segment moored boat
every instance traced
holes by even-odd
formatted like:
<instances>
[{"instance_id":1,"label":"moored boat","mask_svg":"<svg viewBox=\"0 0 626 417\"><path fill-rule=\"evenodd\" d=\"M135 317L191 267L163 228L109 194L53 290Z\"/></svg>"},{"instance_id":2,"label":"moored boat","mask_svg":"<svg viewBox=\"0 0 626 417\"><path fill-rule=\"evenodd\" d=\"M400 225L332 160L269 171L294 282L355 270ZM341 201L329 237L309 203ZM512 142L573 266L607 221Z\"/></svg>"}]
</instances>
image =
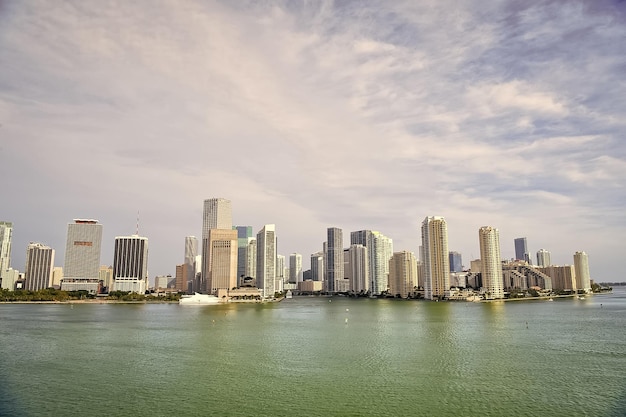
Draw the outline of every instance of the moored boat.
<instances>
[{"instance_id":1,"label":"moored boat","mask_svg":"<svg viewBox=\"0 0 626 417\"><path fill-rule=\"evenodd\" d=\"M192 295L185 295L180 298L179 303L181 305L210 305L219 303L220 299L215 295L195 293Z\"/></svg>"}]
</instances>

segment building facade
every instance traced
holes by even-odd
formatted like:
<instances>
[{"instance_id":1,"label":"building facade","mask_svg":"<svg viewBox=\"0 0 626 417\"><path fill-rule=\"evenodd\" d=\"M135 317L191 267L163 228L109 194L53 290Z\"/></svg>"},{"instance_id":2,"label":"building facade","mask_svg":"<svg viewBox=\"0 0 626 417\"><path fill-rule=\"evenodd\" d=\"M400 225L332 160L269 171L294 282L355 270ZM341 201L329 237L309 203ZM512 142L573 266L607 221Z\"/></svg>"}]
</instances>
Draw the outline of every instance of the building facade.
<instances>
[{"instance_id":1,"label":"building facade","mask_svg":"<svg viewBox=\"0 0 626 417\"><path fill-rule=\"evenodd\" d=\"M551 265L552 265L551 260L551 256L550 252L544 249L540 249L536 254L537 260L537 266L542 267L547 267Z\"/></svg>"},{"instance_id":2,"label":"building facade","mask_svg":"<svg viewBox=\"0 0 626 417\"><path fill-rule=\"evenodd\" d=\"M450 268L451 272L461 272L462 270L462 256L459 252L451 251L453 252L449 252L449 260Z\"/></svg>"},{"instance_id":3,"label":"building facade","mask_svg":"<svg viewBox=\"0 0 626 417\"><path fill-rule=\"evenodd\" d=\"M530 258L527 245L527 241L526 237L514 238L515 254L516 260L521 260L525 261L530 264Z\"/></svg>"},{"instance_id":4,"label":"building facade","mask_svg":"<svg viewBox=\"0 0 626 417\"><path fill-rule=\"evenodd\" d=\"M210 229L206 241L208 250L203 258L206 258L207 273L206 278L206 291L210 294L215 294L219 290L230 290L238 286L237 267L237 256L238 252L237 231L230 229Z\"/></svg>"},{"instance_id":5,"label":"building facade","mask_svg":"<svg viewBox=\"0 0 626 417\"><path fill-rule=\"evenodd\" d=\"M400 252L395 252L389 262L389 293L394 296L398 296L401 298L407 298L414 293L414 289L418 284L418 279L417 260L413 252L406 251L402 251Z\"/></svg>"},{"instance_id":6,"label":"building facade","mask_svg":"<svg viewBox=\"0 0 626 417\"><path fill-rule=\"evenodd\" d=\"M303 281L302 255L298 253L291 253L289 260L289 283L298 283Z\"/></svg>"},{"instance_id":7,"label":"building facade","mask_svg":"<svg viewBox=\"0 0 626 417\"><path fill-rule=\"evenodd\" d=\"M227 230L232 230L232 206L231 201L223 198L213 198L204 200L203 211L202 245L201 270L201 281L199 290L207 291L210 286L208 282L210 253L209 236L209 231L214 229ZM237 233L235 230L235 237Z\"/></svg>"},{"instance_id":8,"label":"building facade","mask_svg":"<svg viewBox=\"0 0 626 417\"><path fill-rule=\"evenodd\" d=\"M576 283L577 289L582 290L589 292L591 291L591 282L589 266L588 259L588 255L583 251L577 251L574 255L574 264L576 279Z\"/></svg>"},{"instance_id":9,"label":"building facade","mask_svg":"<svg viewBox=\"0 0 626 417\"><path fill-rule=\"evenodd\" d=\"M320 251L310 255L311 269L310 268L311 273L311 279L314 281L318 281L322 282L324 279L324 252Z\"/></svg>"},{"instance_id":10,"label":"building facade","mask_svg":"<svg viewBox=\"0 0 626 417\"><path fill-rule=\"evenodd\" d=\"M10 268L11 264L10 258L11 256L11 246L13 226L11 222L0 221L0 285L5 274Z\"/></svg>"},{"instance_id":11,"label":"building facade","mask_svg":"<svg viewBox=\"0 0 626 417\"><path fill-rule=\"evenodd\" d=\"M327 253L325 266L326 286L326 291L332 293L338 291L337 284L340 279L343 283L344 275L343 235L341 228L332 227L327 229Z\"/></svg>"},{"instance_id":12,"label":"building facade","mask_svg":"<svg viewBox=\"0 0 626 417\"><path fill-rule=\"evenodd\" d=\"M504 298L504 286L498 229L488 226L484 226L479 229L479 241L481 258L482 282L484 293L486 299L499 299Z\"/></svg>"},{"instance_id":13,"label":"building facade","mask_svg":"<svg viewBox=\"0 0 626 417\"><path fill-rule=\"evenodd\" d=\"M102 237L102 225L97 220L89 219L75 219L73 223L68 224L64 267L64 277L61 284L61 289L69 291L80 290L86 290L92 293L97 292L99 287L99 275Z\"/></svg>"},{"instance_id":14,"label":"building facade","mask_svg":"<svg viewBox=\"0 0 626 417\"><path fill-rule=\"evenodd\" d=\"M275 291L276 271L277 251L277 240L275 224L267 224L257 234L257 265L256 280L257 286L261 291L262 297L266 299L274 297Z\"/></svg>"},{"instance_id":15,"label":"building facade","mask_svg":"<svg viewBox=\"0 0 626 417\"><path fill-rule=\"evenodd\" d=\"M148 288L148 238L136 235L130 236L119 236L115 238L113 265L113 281L112 290L144 294Z\"/></svg>"},{"instance_id":16,"label":"building facade","mask_svg":"<svg viewBox=\"0 0 626 417\"><path fill-rule=\"evenodd\" d=\"M54 249L40 243L30 243L27 249L26 259L25 280L25 288L30 291L36 291L47 288L51 286L55 252Z\"/></svg>"},{"instance_id":17,"label":"building facade","mask_svg":"<svg viewBox=\"0 0 626 417\"><path fill-rule=\"evenodd\" d=\"M422 246L422 252L421 257L424 267L424 297L427 299L442 299L450 288L449 281L450 270L449 265L449 258L447 224L444 218L439 216L429 216L424 219L421 226Z\"/></svg>"}]
</instances>

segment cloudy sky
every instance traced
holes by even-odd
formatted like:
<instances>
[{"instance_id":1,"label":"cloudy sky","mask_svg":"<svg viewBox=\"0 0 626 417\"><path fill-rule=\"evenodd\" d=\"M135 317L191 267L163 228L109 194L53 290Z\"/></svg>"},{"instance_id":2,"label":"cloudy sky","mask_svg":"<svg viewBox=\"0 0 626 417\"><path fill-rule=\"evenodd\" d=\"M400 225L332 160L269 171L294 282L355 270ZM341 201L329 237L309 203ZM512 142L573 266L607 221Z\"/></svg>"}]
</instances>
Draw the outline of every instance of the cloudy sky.
<instances>
[{"instance_id":1,"label":"cloudy sky","mask_svg":"<svg viewBox=\"0 0 626 417\"><path fill-rule=\"evenodd\" d=\"M57 249L57 266L63 264L67 224L74 218L96 218L104 225L102 264L111 264L114 236L134 234L140 212L140 234L150 238L150 276L173 273L183 258L185 235L201 235L202 202L209 197L232 199L234 224L252 226L256 233L264 224L276 223L280 253L302 252L307 268L310 254L321 249L328 227L341 227L348 245L350 231L373 228L394 239L394 250L419 251L421 222L426 215L443 215L448 223L450 249L462 252L464 264L479 257L478 228L487 225L499 228L502 257L514 257L513 238L526 236L532 254L542 247L552 252L553 263L572 264L575 250L587 251L593 279L623 281L626 223L626 2L605 0L573 1L270 1L0 1L0 220L14 222L12 266L23 271L27 242L38 241Z\"/></svg>"}]
</instances>

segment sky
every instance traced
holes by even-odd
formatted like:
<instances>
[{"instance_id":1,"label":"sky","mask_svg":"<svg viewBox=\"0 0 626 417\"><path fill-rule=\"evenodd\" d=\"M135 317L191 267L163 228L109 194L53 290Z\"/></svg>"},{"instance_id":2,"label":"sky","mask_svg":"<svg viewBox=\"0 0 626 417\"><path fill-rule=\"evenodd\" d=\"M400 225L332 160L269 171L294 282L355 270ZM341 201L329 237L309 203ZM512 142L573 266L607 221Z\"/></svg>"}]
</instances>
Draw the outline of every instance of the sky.
<instances>
[{"instance_id":1,"label":"sky","mask_svg":"<svg viewBox=\"0 0 626 417\"><path fill-rule=\"evenodd\" d=\"M0 9L0 220L13 222L12 266L23 272L28 242L41 242L56 249L56 266L63 266L67 225L75 218L96 218L103 224L102 265L112 264L114 237L135 234L139 212L139 234L149 238L149 276L175 274L175 265L184 262L184 236L201 236L203 199L220 197L232 200L234 225L252 225L255 234L266 224L276 224L279 254L301 253L308 269L310 254L321 250L328 226L343 228L346 247L352 230L375 229L393 239L395 251L418 251L421 243L420 226L425 216L443 216L448 223L449 250L462 252L464 266L480 256L477 231L482 225L499 228L502 258L514 258L514 238L526 236L532 259L540 248L550 250L554 264L572 264L575 250L588 253L592 280L626 281L622 272L626 230L626 7L625 1L341 1L73 1L1 0Z\"/></svg>"}]
</instances>

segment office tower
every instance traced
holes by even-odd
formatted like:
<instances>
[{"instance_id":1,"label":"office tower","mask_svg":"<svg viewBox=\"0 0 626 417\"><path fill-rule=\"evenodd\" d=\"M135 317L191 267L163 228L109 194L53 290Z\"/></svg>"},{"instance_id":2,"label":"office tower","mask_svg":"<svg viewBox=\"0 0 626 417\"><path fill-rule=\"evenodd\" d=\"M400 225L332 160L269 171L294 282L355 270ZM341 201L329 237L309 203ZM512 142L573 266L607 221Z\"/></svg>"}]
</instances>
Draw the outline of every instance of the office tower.
<instances>
[{"instance_id":1,"label":"office tower","mask_svg":"<svg viewBox=\"0 0 626 417\"><path fill-rule=\"evenodd\" d=\"M256 278L257 247L256 237L251 237L247 239L247 246L245 254L245 260L246 260L244 273L244 277Z\"/></svg>"},{"instance_id":2,"label":"office tower","mask_svg":"<svg viewBox=\"0 0 626 417\"><path fill-rule=\"evenodd\" d=\"M254 274L250 275L248 272L251 265L251 255L249 251L251 248L250 243L254 240L251 226L233 226L233 229L237 230L238 257L237 266L237 276L240 281L247 276L254 276Z\"/></svg>"},{"instance_id":3,"label":"office tower","mask_svg":"<svg viewBox=\"0 0 626 417\"><path fill-rule=\"evenodd\" d=\"M276 261L276 277L277 281L283 281L283 284L289 281L289 269L286 265L286 257L278 253Z\"/></svg>"},{"instance_id":4,"label":"office tower","mask_svg":"<svg viewBox=\"0 0 626 417\"><path fill-rule=\"evenodd\" d=\"M310 255L311 269L311 279L314 281L324 281L324 252L320 251Z\"/></svg>"},{"instance_id":5,"label":"office tower","mask_svg":"<svg viewBox=\"0 0 626 417\"><path fill-rule=\"evenodd\" d=\"M85 290L94 293L98 292L102 233L102 225L97 220L85 219L74 219L74 223L68 224L68 231L67 235L64 268L64 277L61 284L61 289L66 291Z\"/></svg>"},{"instance_id":6,"label":"office tower","mask_svg":"<svg viewBox=\"0 0 626 417\"><path fill-rule=\"evenodd\" d=\"M364 230L359 231L351 232L351 244L361 244L367 248L369 261L369 281L368 286L372 294L381 294L388 289L389 260L393 255L393 241L378 231Z\"/></svg>"},{"instance_id":7,"label":"office tower","mask_svg":"<svg viewBox=\"0 0 626 417\"><path fill-rule=\"evenodd\" d=\"M540 249L536 254L537 258L537 265L540 267L546 267L551 265L551 256L550 252L544 249Z\"/></svg>"},{"instance_id":8,"label":"office tower","mask_svg":"<svg viewBox=\"0 0 626 417\"><path fill-rule=\"evenodd\" d=\"M356 293L366 294L370 290L369 283L369 258L367 248L360 244L351 244L348 250L348 261L345 266L345 274L350 280L350 289Z\"/></svg>"},{"instance_id":9,"label":"office tower","mask_svg":"<svg viewBox=\"0 0 626 417\"><path fill-rule=\"evenodd\" d=\"M421 229L422 243L422 257L424 264L424 287L426 299L441 299L445 296L445 292L449 290L449 279L450 271L449 266L447 225L445 219L439 216L429 216L424 219Z\"/></svg>"},{"instance_id":10,"label":"office tower","mask_svg":"<svg viewBox=\"0 0 626 417\"><path fill-rule=\"evenodd\" d=\"M212 284L208 283L211 254L210 256L209 234L210 230L228 230L232 232L232 212L231 201L221 198L212 198L204 201L203 214L202 252L201 284L202 290L211 293ZM237 230L234 231L235 241L235 246L237 239Z\"/></svg>"},{"instance_id":11,"label":"office tower","mask_svg":"<svg viewBox=\"0 0 626 417\"><path fill-rule=\"evenodd\" d=\"M587 292L591 292L591 283L589 267L588 262L588 258L587 254L583 251L577 251L574 255L574 264L576 280L576 285L577 289L581 290L581 289Z\"/></svg>"},{"instance_id":12,"label":"office tower","mask_svg":"<svg viewBox=\"0 0 626 417\"><path fill-rule=\"evenodd\" d=\"M257 287L262 290L262 298L273 298L275 291L276 268L277 254L277 238L274 224L267 224L257 234L257 268L256 277Z\"/></svg>"},{"instance_id":13,"label":"office tower","mask_svg":"<svg viewBox=\"0 0 626 417\"><path fill-rule=\"evenodd\" d=\"M99 279L104 287L107 289L107 292L110 292L112 288L113 282L113 267L111 266L101 265L99 271Z\"/></svg>"},{"instance_id":14,"label":"office tower","mask_svg":"<svg viewBox=\"0 0 626 417\"><path fill-rule=\"evenodd\" d=\"M186 236L185 239L184 265L186 265L184 269L185 275L181 280L177 281L176 288L180 291L187 291L187 283L194 280L196 272L195 265L195 261L198 254L198 239L194 236Z\"/></svg>"},{"instance_id":15,"label":"office tower","mask_svg":"<svg viewBox=\"0 0 626 417\"><path fill-rule=\"evenodd\" d=\"M394 296L398 295L402 298L408 298L414 291L414 287L417 287L418 281L417 260L413 252L403 251L401 252L395 252L392 256L389 262L389 293Z\"/></svg>"},{"instance_id":16,"label":"office tower","mask_svg":"<svg viewBox=\"0 0 626 417\"><path fill-rule=\"evenodd\" d=\"M482 283L485 293L486 299L497 299L504 298L504 284L502 272L502 266L500 253L499 234L498 229L487 226L479 228L479 240L481 259L482 279Z\"/></svg>"},{"instance_id":17,"label":"office tower","mask_svg":"<svg viewBox=\"0 0 626 417\"><path fill-rule=\"evenodd\" d=\"M10 222L0 221L0 283L4 275L10 268L11 242L12 238L12 223Z\"/></svg>"},{"instance_id":18,"label":"office tower","mask_svg":"<svg viewBox=\"0 0 626 417\"><path fill-rule=\"evenodd\" d=\"M230 229L210 229L206 240L208 250L203 258L206 258L207 273L206 278L206 290L208 294L213 294L220 290L230 290L236 287L238 282L237 275L237 254L238 250L237 241L237 231Z\"/></svg>"},{"instance_id":19,"label":"office tower","mask_svg":"<svg viewBox=\"0 0 626 417\"><path fill-rule=\"evenodd\" d=\"M336 285L338 280L344 280L343 241L342 230L335 227L327 228L327 254L325 266L326 284L326 292L337 292Z\"/></svg>"},{"instance_id":20,"label":"office tower","mask_svg":"<svg viewBox=\"0 0 626 417\"><path fill-rule=\"evenodd\" d=\"M113 264L113 291L123 291L144 294L148 286L148 238L134 235L132 236L123 236L115 237L114 255Z\"/></svg>"},{"instance_id":21,"label":"office tower","mask_svg":"<svg viewBox=\"0 0 626 417\"><path fill-rule=\"evenodd\" d=\"M30 243L27 249L26 259L25 280L26 290L35 291L50 287L50 286L54 264L54 258L55 250L40 243Z\"/></svg>"},{"instance_id":22,"label":"office tower","mask_svg":"<svg viewBox=\"0 0 626 417\"><path fill-rule=\"evenodd\" d=\"M461 272L462 270L462 257L460 253L459 252L451 251L453 252L449 252L449 263L451 272Z\"/></svg>"},{"instance_id":23,"label":"office tower","mask_svg":"<svg viewBox=\"0 0 626 417\"><path fill-rule=\"evenodd\" d=\"M527 246L527 241L526 237L522 237L514 239L515 252L515 256L517 260L521 260L525 261L530 264L530 257Z\"/></svg>"},{"instance_id":24,"label":"office tower","mask_svg":"<svg viewBox=\"0 0 626 417\"><path fill-rule=\"evenodd\" d=\"M303 281L302 255L298 253L291 253L289 260L289 283L298 283Z\"/></svg>"}]
</instances>

